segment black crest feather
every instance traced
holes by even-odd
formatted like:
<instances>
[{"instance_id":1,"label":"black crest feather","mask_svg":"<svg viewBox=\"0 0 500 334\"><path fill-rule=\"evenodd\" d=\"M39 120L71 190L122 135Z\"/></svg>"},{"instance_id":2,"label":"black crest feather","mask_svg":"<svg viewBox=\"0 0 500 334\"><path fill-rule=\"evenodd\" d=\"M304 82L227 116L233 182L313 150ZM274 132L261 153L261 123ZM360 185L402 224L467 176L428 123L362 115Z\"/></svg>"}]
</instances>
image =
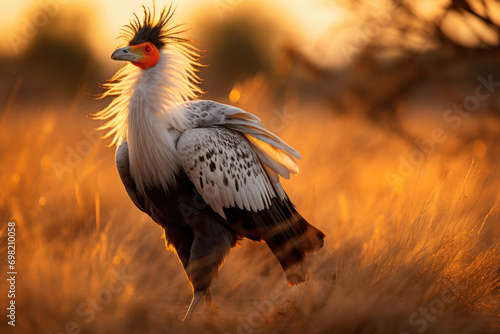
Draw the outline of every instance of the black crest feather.
<instances>
[{"instance_id":1,"label":"black crest feather","mask_svg":"<svg viewBox=\"0 0 500 334\"><path fill-rule=\"evenodd\" d=\"M141 21L135 13L134 14L135 18L131 20L129 24L123 27L120 37L128 41L128 45L135 45L147 42L154 44L159 49L165 47L168 43L175 42L186 42L187 40L176 36L184 31L179 30L180 25L169 27L169 23L175 11L171 4L168 8L165 6L162 10L158 18L156 18L156 10L153 2L153 11L143 5L144 17Z\"/></svg>"}]
</instances>

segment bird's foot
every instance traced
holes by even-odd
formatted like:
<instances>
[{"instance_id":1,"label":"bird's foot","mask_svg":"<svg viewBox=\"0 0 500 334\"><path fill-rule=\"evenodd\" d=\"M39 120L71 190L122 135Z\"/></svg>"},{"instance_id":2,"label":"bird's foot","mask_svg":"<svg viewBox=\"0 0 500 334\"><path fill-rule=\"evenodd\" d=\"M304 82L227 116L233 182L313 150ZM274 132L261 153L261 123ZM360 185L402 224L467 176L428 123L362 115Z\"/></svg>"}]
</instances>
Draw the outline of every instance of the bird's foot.
<instances>
[{"instance_id":1,"label":"bird's foot","mask_svg":"<svg viewBox=\"0 0 500 334\"><path fill-rule=\"evenodd\" d=\"M307 279L308 274L307 269L304 263L300 262L291 266L286 269L285 268L285 273L288 283L289 286L294 286L299 284L303 282Z\"/></svg>"},{"instance_id":2,"label":"bird's foot","mask_svg":"<svg viewBox=\"0 0 500 334\"><path fill-rule=\"evenodd\" d=\"M194 291L192 300L187 312L186 313L186 314L182 321L184 322L188 320L203 296L205 295L205 291Z\"/></svg>"},{"instance_id":3,"label":"bird's foot","mask_svg":"<svg viewBox=\"0 0 500 334\"><path fill-rule=\"evenodd\" d=\"M213 301L211 295L210 289L208 287L208 289L200 291L194 291L192 301L184 318L182 321L184 322L190 319L195 309L201 300L204 295L205 299L205 305L210 315L214 315L217 314L218 307L217 306Z\"/></svg>"},{"instance_id":4,"label":"bird's foot","mask_svg":"<svg viewBox=\"0 0 500 334\"><path fill-rule=\"evenodd\" d=\"M205 304L207 309L212 312L215 313L217 312L218 306L213 302L210 289L207 289L205 293Z\"/></svg>"}]
</instances>

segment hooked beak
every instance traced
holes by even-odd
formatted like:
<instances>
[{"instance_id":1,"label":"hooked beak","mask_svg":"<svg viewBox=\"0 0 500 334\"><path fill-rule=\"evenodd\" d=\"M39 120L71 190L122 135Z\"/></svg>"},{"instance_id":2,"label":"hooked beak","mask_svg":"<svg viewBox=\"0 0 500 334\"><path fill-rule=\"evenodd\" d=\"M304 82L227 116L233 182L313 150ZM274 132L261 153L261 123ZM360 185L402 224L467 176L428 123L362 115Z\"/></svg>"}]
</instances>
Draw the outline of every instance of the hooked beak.
<instances>
[{"instance_id":1,"label":"hooked beak","mask_svg":"<svg viewBox=\"0 0 500 334\"><path fill-rule=\"evenodd\" d=\"M112 54L111 57L112 60L125 61L136 62L141 59L146 59L142 55L136 54L134 49L130 46L126 46L115 50Z\"/></svg>"}]
</instances>

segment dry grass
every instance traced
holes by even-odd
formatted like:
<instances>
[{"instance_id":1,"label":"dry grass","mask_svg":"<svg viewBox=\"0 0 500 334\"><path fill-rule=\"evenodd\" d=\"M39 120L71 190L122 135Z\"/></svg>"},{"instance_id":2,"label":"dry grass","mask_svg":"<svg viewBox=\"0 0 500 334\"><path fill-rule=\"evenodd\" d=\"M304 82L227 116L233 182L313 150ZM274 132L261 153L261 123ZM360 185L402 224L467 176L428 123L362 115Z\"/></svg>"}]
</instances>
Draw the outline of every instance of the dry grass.
<instances>
[{"instance_id":1,"label":"dry grass","mask_svg":"<svg viewBox=\"0 0 500 334\"><path fill-rule=\"evenodd\" d=\"M5 254L5 227L8 220L17 222L18 317L17 333L71 333L78 327L82 333L253 333L422 333L493 333L499 331L498 283L500 264L498 210L500 178L494 173L500 166L493 158L499 149L490 145L484 158L475 158L472 146L450 154L445 143L400 186L390 187L384 177L385 171L397 171L399 155L408 156L412 148L392 135L354 118L336 118L320 111L321 107L304 105L292 107L297 114L279 134L302 153L301 174L285 184L288 193L304 216L327 234L327 241L323 250L310 258L311 280L297 287L288 287L278 263L264 245L246 241L231 253L213 286L213 297L219 308L217 314L210 314L200 307L190 324L179 323L191 299L190 287L175 255L165 251L160 229L133 206L121 185L114 167L114 151L97 142L59 180L53 168L54 161L66 165L66 147L84 150L85 137L81 131L93 125L80 113L60 114L48 111L38 115L10 116L0 127L0 216L2 224L2 254ZM6 306L5 282L2 278L1 306ZM115 277L123 271L127 276L123 285ZM459 133L450 133L450 143L460 137ZM273 109L248 106L251 111ZM471 127L477 120L471 117L467 122ZM6 327L5 316L0 327ZM432 128L424 122L422 128Z\"/></svg>"}]
</instances>

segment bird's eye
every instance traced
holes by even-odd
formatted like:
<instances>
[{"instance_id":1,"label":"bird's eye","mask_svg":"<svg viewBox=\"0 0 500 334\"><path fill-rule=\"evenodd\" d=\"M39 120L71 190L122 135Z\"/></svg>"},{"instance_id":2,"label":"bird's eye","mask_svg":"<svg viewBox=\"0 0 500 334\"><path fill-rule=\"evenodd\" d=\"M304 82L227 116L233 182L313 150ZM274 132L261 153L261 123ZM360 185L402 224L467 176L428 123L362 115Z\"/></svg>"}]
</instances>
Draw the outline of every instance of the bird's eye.
<instances>
[{"instance_id":1,"label":"bird's eye","mask_svg":"<svg viewBox=\"0 0 500 334\"><path fill-rule=\"evenodd\" d=\"M151 52L151 46L147 45L146 47L145 45L145 50L147 53Z\"/></svg>"}]
</instances>

